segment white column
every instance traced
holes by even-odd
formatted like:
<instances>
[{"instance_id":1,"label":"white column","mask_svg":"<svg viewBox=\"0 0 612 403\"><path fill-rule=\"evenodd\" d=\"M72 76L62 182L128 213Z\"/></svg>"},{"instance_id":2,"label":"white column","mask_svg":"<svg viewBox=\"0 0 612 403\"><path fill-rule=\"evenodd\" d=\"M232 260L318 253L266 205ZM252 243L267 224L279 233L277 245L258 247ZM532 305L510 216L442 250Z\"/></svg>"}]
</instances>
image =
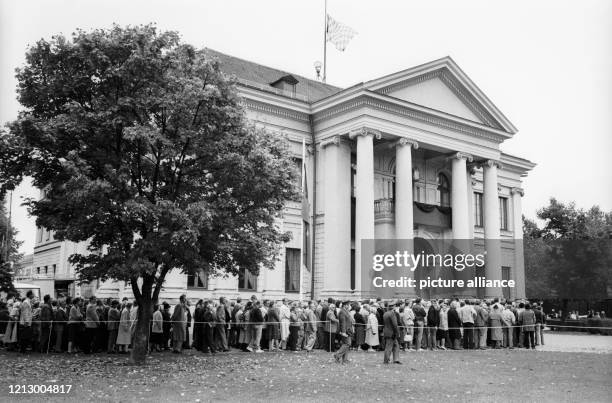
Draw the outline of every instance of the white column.
<instances>
[{"instance_id":1,"label":"white column","mask_svg":"<svg viewBox=\"0 0 612 403\"><path fill-rule=\"evenodd\" d=\"M453 239L458 240L464 240L469 238L469 222L468 195L466 161L473 161L473 156L459 152L452 157L452 174L451 195L452 225Z\"/></svg>"},{"instance_id":2,"label":"white column","mask_svg":"<svg viewBox=\"0 0 612 403\"><path fill-rule=\"evenodd\" d=\"M514 266L512 269L516 283L514 298L526 298L525 287L525 277L524 258L523 235L522 210L522 198L525 192L520 188L515 188L511 189L512 197L513 225L514 251Z\"/></svg>"},{"instance_id":3,"label":"white column","mask_svg":"<svg viewBox=\"0 0 612 403\"><path fill-rule=\"evenodd\" d=\"M484 231L486 255L485 270L485 275L488 280L501 280L501 251L500 228L499 203L497 171L501 163L491 160L487 160L483 166L484 186L483 202L484 212ZM499 288L487 288L485 291L485 298L500 297L503 291Z\"/></svg>"},{"instance_id":4,"label":"white column","mask_svg":"<svg viewBox=\"0 0 612 403\"><path fill-rule=\"evenodd\" d=\"M418 143L409 139L403 138L396 142L396 155L395 190L395 227L396 239L413 239L413 193L412 170L412 149L418 149Z\"/></svg>"},{"instance_id":5,"label":"white column","mask_svg":"<svg viewBox=\"0 0 612 403\"><path fill-rule=\"evenodd\" d=\"M325 156L325 172L323 172L324 212L324 250L325 262L322 297L339 297L351 293L350 283L351 255L351 153L350 146L347 141L337 136L320 143Z\"/></svg>"},{"instance_id":6,"label":"white column","mask_svg":"<svg viewBox=\"0 0 612 403\"><path fill-rule=\"evenodd\" d=\"M368 128L362 128L355 131L351 132L349 137L357 140L357 164L355 183L356 209L355 236L355 292L359 294L362 290L361 283L361 276L362 240L375 239L374 192L374 157L373 140L375 137L379 140L381 136L379 132Z\"/></svg>"},{"instance_id":7,"label":"white column","mask_svg":"<svg viewBox=\"0 0 612 403\"><path fill-rule=\"evenodd\" d=\"M473 190L473 180L472 176L475 170L471 167L467 167L467 183L468 217L468 239L474 239L474 208L473 197L474 199Z\"/></svg>"}]
</instances>

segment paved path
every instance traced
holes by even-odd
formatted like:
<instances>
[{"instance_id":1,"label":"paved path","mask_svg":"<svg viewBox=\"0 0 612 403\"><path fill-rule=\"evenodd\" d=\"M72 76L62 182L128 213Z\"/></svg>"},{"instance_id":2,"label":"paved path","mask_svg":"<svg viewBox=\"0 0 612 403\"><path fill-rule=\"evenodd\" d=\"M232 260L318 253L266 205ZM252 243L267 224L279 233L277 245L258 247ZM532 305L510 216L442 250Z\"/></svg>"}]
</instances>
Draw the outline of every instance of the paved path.
<instances>
[{"instance_id":1,"label":"paved path","mask_svg":"<svg viewBox=\"0 0 612 403\"><path fill-rule=\"evenodd\" d=\"M612 353L612 336L607 336L581 333L579 332L569 332L547 331L545 334L545 345L537 347L540 350L548 351L571 352L583 352L604 354L607 353Z\"/></svg>"}]
</instances>

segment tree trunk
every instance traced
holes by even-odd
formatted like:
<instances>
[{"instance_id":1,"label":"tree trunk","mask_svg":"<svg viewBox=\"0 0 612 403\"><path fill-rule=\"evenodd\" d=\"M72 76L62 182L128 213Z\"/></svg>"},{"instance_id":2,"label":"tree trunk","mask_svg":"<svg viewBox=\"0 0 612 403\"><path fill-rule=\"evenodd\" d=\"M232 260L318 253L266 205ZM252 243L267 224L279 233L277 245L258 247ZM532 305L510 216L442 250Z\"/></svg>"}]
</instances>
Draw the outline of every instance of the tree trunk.
<instances>
[{"instance_id":1,"label":"tree trunk","mask_svg":"<svg viewBox=\"0 0 612 403\"><path fill-rule=\"evenodd\" d=\"M153 303L151 290L153 285L150 282L145 280L142 286L142 291L139 297L137 295L137 300L139 305L138 310L138 316L136 325L132 339L132 348L130 356L129 363L135 365L145 365L146 357L148 351L150 332L150 327L153 311Z\"/></svg>"}]
</instances>

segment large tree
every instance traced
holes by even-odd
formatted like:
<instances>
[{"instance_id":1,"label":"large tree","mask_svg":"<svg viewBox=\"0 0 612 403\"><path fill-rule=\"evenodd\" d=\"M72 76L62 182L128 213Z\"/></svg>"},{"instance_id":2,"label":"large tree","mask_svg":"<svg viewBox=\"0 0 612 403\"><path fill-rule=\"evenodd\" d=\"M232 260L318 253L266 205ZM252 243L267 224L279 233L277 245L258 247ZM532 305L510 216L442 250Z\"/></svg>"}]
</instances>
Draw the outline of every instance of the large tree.
<instances>
[{"instance_id":1,"label":"large tree","mask_svg":"<svg viewBox=\"0 0 612 403\"><path fill-rule=\"evenodd\" d=\"M39 225L54 230L56 239L88 242L90 254L70 257L83 281L114 279L128 281L140 306L131 359L133 363L144 363L150 318L167 273L175 267L188 274L203 270L213 275L238 274L242 269L257 274L260 268L273 268L281 243L289 239L277 226L286 200L295 197L294 177L296 173L284 138L248 125L233 82L221 72L218 63L191 46L182 43L175 32L158 32L153 25L88 31L77 31L70 40L60 36L38 42L26 52L26 65L17 70L19 102L26 108L9 127L9 133L0 144L0 175L4 189L12 188L26 175L32 177L34 185L45 190L45 198L26 202Z\"/></svg>"},{"instance_id":2,"label":"large tree","mask_svg":"<svg viewBox=\"0 0 612 403\"><path fill-rule=\"evenodd\" d=\"M608 288L612 286L612 277L610 267L612 267L612 212L605 213L596 205L587 210L579 208L573 203L563 203L551 197L548 205L538 210L537 215L543 223L541 230L534 221L524 219L525 264L528 296L541 298L560 297L566 306L570 299L596 300L608 297Z\"/></svg>"}]
</instances>

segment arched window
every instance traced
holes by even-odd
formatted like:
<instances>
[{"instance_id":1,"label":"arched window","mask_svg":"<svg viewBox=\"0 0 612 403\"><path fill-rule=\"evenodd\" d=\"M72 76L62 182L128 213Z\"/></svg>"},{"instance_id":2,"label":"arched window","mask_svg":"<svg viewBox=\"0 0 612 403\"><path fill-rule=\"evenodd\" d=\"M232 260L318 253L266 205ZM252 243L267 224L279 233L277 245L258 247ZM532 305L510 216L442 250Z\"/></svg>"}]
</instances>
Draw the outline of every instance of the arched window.
<instances>
[{"instance_id":1,"label":"arched window","mask_svg":"<svg viewBox=\"0 0 612 403\"><path fill-rule=\"evenodd\" d=\"M450 183L446 175L441 172L438 176L438 189L440 204L441 206L448 207L450 206Z\"/></svg>"}]
</instances>

